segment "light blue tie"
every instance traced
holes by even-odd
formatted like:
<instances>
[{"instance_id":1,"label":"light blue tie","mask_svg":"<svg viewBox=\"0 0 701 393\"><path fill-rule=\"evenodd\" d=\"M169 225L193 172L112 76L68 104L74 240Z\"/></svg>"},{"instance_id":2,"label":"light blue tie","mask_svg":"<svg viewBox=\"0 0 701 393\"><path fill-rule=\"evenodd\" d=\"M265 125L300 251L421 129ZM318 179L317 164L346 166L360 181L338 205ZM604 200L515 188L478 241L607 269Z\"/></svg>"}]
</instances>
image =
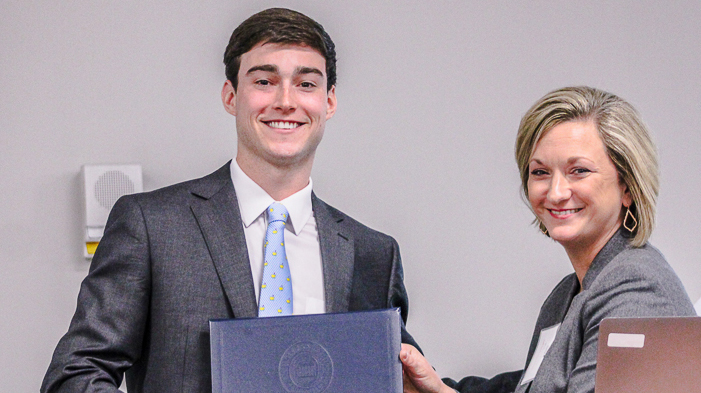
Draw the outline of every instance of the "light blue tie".
<instances>
[{"instance_id":1,"label":"light blue tie","mask_svg":"<svg viewBox=\"0 0 701 393\"><path fill-rule=\"evenodd\" d=\"M275 202L267 208L268 225L265 238L264 249L264 264L259 303L259 317L291 315L293 310L291 278L284 243L284 232L288 214L287 210L282 204Z\"/></svg>"}]
</instances>

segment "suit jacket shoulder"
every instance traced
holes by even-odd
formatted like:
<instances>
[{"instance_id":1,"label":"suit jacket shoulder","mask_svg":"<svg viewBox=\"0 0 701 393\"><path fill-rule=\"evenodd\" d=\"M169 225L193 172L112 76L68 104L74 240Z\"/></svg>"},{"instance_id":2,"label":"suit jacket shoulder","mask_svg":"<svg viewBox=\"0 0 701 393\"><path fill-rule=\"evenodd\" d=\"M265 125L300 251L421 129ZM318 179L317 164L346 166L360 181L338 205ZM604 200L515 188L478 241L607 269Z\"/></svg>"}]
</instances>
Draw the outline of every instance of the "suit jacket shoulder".
<instances>
[{"instance_id":1,"label":"suit jacket shoulder","mask_svg":"<svg viewBox=\"0 0 701 393\"><path fill-rule=\"evenodd\" d=\"M694 309L679 279L659 251L650 245L639 248L632 248L627 239L618 231L596 257L583 279L581 293L575 276L569 275L553 292L544 305L538 320L531 347L533 349L538 341L542 327L556 323L560 323L555 339L542 362L533 381L519 386L517 393L525 392L530 384L530 393L543 392L594 392L599 325L605 317L676 316L694 315ZM532 359L532 350L528 358L527 367ZM569 285L570 291L565 290Z\"/></svg>"},{"instance_id":2,"label":"suit jacket shoulder","mask_svg":"<svg viewBox=\"0 0 701 393\"><path fill-rule=\"evenodd\" d=\"M316 221L322 220L322 224L328 222L333 222L337 224L339 228L343 229L345 233L354 238L361 239L388 245L396 242L392 237L381 232L373 229L363 224L320 199L313 193L312 199Z\"/></svg>"},{"instance_id":3,"label":"suit jacket shoulder","mask_svg":"<svg viewBox=\"0 0 701 393\"><path fill-rule=\"evenodd\" d=\"M132 200L140 204L145 204L156 208L160 206L171 204L176 205L188 204L190 199L194 197L204 199L209 199L229 186L234 187L231 183L230 166L229 162L214 172L203 177L189 180L174 184L151 191L123 196L122 199Z\"/></svg>"}]
</instances>

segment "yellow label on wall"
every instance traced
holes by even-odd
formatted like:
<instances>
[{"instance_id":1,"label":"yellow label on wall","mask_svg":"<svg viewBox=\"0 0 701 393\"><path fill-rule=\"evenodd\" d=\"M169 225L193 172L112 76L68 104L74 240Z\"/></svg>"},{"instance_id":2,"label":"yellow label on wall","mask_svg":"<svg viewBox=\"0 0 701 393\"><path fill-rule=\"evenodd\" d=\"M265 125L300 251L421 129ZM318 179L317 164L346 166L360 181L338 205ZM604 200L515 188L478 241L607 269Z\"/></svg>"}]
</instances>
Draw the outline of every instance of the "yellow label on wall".
<instances>
[{"instance_id":1,"label":"yellow label on wall","mask_svg":"<svg viewBox=\"0 0 701 393\"><path fill-rule=\"evenodd\" d=\"M88 254L92 255L94 254L99 243L100 242L86 242L86 245Z\"/></svg>"}]
</instances>

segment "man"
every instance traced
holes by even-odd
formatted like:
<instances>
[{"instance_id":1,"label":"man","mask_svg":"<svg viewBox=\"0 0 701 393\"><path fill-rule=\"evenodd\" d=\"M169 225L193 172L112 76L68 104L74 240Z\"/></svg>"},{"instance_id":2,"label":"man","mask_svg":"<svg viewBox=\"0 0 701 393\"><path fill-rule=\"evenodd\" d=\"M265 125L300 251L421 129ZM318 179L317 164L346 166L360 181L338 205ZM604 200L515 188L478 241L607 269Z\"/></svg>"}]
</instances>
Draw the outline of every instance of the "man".
<instances>
[{"instance_id":1,"label":"man","mask_svg":"<svg viewBox=\"0 0 701 393\"><path fill-rule=\"evenodd\" d=\"M211 392L211 376L208 320L213 319L264 316L266 312L303 314L401 307L404 321L408 311L398 247L394 239L366 227L316 198L310 178L315 151L322 137L326 121L332 117L336 108L334 44L321 25L300 13L283 9L268 9L249 18L234 31L225 54L227 80L221 93L225 109L236 117L238 144L236 159L208 176L147 193L123 197L115 204L89 272L81 287L77 309L67 334L60 340L42 386L42 392L70 392L117 391L125 371L128 392ZM285 277L291 278L291 295L273 306L268 305L267 283L266 228L276 220L265 213L273 209L283 209L283 246L290 262ZM403 330L403 342L414 342Z\"/></svg>"}]
</instances>

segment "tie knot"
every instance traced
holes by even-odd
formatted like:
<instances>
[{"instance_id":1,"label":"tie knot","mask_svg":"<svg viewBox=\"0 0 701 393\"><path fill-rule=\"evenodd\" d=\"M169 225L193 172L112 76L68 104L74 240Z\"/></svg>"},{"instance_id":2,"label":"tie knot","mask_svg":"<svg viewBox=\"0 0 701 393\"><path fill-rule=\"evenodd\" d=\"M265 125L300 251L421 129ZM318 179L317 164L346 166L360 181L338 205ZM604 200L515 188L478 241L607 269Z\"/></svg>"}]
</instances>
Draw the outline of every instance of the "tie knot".
<instances>
[{"instance_id":1,"label":"tie knot","mask_svg":"<svg viewBox=\"0 0 701 393\"><path fill-rule=\"evenodd\" d=\"M269 224L275 221L279 221L286 222L288 217L288 213L285 207L281 203L274 202L267 208L266 212Z\"/></svg>"}]
</instances>

